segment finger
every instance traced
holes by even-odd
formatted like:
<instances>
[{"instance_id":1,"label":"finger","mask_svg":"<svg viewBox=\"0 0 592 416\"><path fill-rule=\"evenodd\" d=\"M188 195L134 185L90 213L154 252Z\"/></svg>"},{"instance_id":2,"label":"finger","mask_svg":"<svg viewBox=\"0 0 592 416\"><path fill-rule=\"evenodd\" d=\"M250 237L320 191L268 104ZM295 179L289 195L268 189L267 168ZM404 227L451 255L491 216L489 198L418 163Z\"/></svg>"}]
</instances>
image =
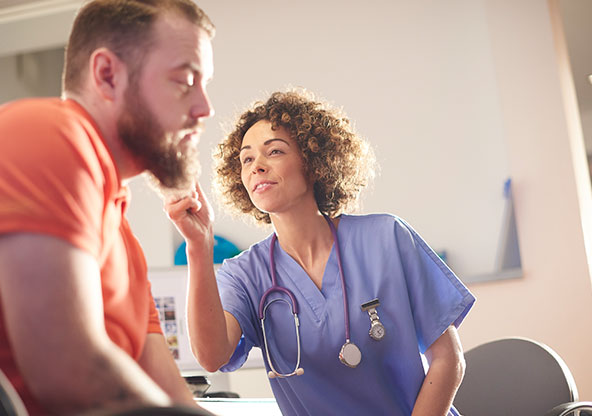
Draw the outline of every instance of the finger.
<instances>
[{"instance_id":1,"label":"finger","mask_svg":"<svg viewBox=\"0 0 592 416\"><path fill-rule=\"evenodd\" d=\"M211 206L209 203L208 199L206 198L205 194L202 190L201 185L198 180L195 183L195 190L197 194L197 198L201 205L207 207L208 211L212 211Z\"/></svg>"},{"instance_id":2,"label":"finger","mask_svg":"<svg viewBox=\"0 0 592 416\"><path fill-rule=\"evenodd\" d=\"M184 213L189 210L195 210L197 207L197 200L194 198L189 198L187 197L172 203L165 204L165 210L171 219L173 218L177 218Z\"/></svg>"},{"instance_id":3,"label":"finger","mask_svg":"<svg viewBox=\"0 0 592 416\"><path fill-rule=\"evenodd\" d=\"M187 212L192 213L196 213L200 211L202 207L202 203L199 200L195 199L191 199L191 203L190 204L186 209Z\"/></svg>"}]
</instances>

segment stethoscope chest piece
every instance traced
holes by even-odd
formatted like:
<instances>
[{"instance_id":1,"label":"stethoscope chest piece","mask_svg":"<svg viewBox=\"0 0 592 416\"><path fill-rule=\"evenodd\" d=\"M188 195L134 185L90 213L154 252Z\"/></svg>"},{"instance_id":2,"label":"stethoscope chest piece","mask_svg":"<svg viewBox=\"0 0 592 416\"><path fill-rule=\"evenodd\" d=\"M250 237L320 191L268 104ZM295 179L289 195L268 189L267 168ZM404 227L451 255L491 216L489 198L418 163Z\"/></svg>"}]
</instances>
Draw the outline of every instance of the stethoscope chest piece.
<instances>
[{"instance_id":1,"label":"stethoscope chest piece","mask_svg":"<svg viewBox=\"0 0 592 416\"><path fill-rule=\"evenodd\" d=\"M339 354L339 358L342 363L347 366L351 368L355 368L361 361L361 352L359 348L353 343L348 340L346 340L341 349Z\"/></svg>"}]
</instances>

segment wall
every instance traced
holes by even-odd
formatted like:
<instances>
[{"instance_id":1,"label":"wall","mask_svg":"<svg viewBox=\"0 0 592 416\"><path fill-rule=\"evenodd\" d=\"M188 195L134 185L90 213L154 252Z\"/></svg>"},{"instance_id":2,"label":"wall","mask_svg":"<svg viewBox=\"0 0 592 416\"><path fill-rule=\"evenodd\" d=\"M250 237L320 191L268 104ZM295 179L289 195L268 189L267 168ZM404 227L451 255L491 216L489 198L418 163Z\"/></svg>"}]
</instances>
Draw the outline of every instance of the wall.
<instances>
[{"instance_id":1,"label":"wall","mask_svg":"<svg viewBox=\"0 0 592 416\"><path fill-rule=\"evenodd\" d=\"M232 121L236 113L252 101L287 85L304 86L342 107L376 149L381 170L373 188L364 196L363 211L389 211L404 217L438 250L447 250L450 265L463 277L491 272L495 258L504 202L502 191L508 172L506 153L483 2L469 0L404 2L376 1L363 5L353 1L281 1L233 2L229 13L228 3L211 0L198 2L212 18L218 29L214 40L215 76L210 89L217 115L208 125L202 141L204 172L210 173L209 153L224 133L218 124ZM269 233L228 217L218 208L216 231L244 248ZM209 191L208 179L203 187Z\"/></svg>"},{"instance_id":2,"label":"wall","mask_svg":"<svg viewBox=\"0 0 592 416\"><path fill-rule=\"evenodd\" d=\"M592 48L589 47L592 36L592 25L589 24L592 17L592 3L588 0L559 0L559 11L561 13L566 44L574 80L573 81L575 86L581 115L581 119L586 146L588 154L592 155L592 85L588 75L592 74Z\"/></svg>"},{"instance_id":3,"label":"wall","mask_svg":"<svg viewBox=\"0 0 592 416\"><path fill-rule=\"evenodd\" d=\"M63 63L63 48L58 48L39 51L32 53L4 56L0 57L0 74L2 74L2 82L0 90L0 103L23 97L34 96L52 96L59 95L61 90L61 75Z\"/></svg>"},{"instance_id":4,"label":"wall","mask_svg":"<svg viewBox=\"0 0 592 416\"><path fill-rule=\"evenodd\" d=\"M560 20L553 2L554 35L549 5L545 0L487 0L487 6L496 74L503 113L504 129L510 162L510 172L514 182L515 204L524 278L516 281L496 282L470 286L479 301L460 331L466 348L503 336L525 336L547 343L563 357L574 374L583 400L592 397L591 359L592 339L589 335L592 324L592 309L589 265L586 252L586 241L589 237L590 195L590 182L585 163L585 152L572 82L561 36Z\"/></svg>"}]
</instances>

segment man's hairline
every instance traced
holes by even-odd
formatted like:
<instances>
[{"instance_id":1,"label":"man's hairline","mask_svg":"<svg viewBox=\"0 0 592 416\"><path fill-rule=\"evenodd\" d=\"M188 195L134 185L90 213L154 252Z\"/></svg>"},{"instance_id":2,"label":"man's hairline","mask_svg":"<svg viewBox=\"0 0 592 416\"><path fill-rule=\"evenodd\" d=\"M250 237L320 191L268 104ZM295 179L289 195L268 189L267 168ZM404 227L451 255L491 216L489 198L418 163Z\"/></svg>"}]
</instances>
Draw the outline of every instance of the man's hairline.
<instances>
[{"instance_id":1,"label":"man's hairline","mask_svg":"<svg viewBox=\"0 0 592 416\"><path fill-rule=\"evenodd\" d=\"M190 24L196 27L199 31L205 35L211 43L216 33L209 30L203 25L188 18L181 10L175 9L158 11L155 18L151 23L146 33L149 38L145 40L141 46L145 50L136 56L127 58L127 63L125 58L120 57L111 47L104 45L98 46L90 53L89 58L99 49L103 48L106 49L114 55L125 65L129 75L134 75L129 79L130 84L138 81L141 76L144 69L146 58L155 50L155 28L158 21L168 16L176 18L181 18L185 20ZM80 85L75 89L69 89L64 86L62 93L62 97L66 98L80 95L83 93L84 87ZM91 73L88 65L85 69L87 78Z\"/></svg>"}]
</instances>

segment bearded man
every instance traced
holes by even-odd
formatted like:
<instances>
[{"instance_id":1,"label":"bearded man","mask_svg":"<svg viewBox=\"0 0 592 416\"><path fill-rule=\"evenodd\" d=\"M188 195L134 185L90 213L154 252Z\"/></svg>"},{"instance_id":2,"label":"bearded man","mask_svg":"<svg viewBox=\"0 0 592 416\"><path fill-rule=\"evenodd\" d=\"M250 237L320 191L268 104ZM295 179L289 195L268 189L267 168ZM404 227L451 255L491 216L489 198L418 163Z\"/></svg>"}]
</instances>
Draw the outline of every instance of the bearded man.
<instances>
[{"instance_id":1,"label":"bearded man","mask_svg":"<svg viewBox=\"0 0 592 416\"><path fill-rule=\"evenodd\" d=\"M205 88L213 75L212 40L215 31L209 17L190 0L93 0L81 8L75 20L67 46L61 98L19 100L0 107L0 335L0 367L22 399L29 414L79 414L88 410L106 412L138 406L169 406L176 404L197 407L166 345L148 283L145 257L124 216L128 203L127 180L147 171L165 194L200 190L196 183L196 147L203 121L214 113Z\"/></svg>"}]
</instances>

